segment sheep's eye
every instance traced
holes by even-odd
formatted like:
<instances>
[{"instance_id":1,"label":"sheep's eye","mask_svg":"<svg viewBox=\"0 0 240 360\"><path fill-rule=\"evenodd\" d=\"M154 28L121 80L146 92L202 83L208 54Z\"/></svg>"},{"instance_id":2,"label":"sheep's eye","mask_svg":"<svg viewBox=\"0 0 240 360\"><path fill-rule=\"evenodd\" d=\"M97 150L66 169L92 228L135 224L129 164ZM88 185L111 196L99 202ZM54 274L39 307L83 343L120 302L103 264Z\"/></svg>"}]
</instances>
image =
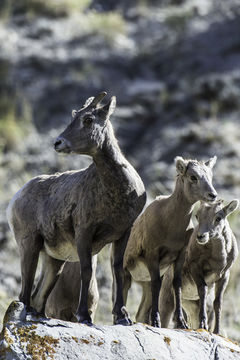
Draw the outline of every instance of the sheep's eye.
<instances>
[{"instance_id":1,"label":"sheep's eye","mask_svg":"<svg viewBox=\"0 0 240 360\"><path fill-rule=\"evenodd\" d=\"M191 181L193 182L197 182L197 177L193 175L191 176L190 177Z\"/></svg>"},{"instance_id":2,"label":"sheep's eye","mask_svg":"<svg viewBox=\"0 0 240 360\"><path fill-rule=\"evenodd\" d=\"M198 221L199 217L196 213L195 217Z\"/></svg>"},{"instance_id":3,"label":"sheep's eye","mask_svg":"<svg viewBox=\"0 0 240 360\"><path fill-rule=\"evenodd\" d=\"M218 223L220 222L222 218L218 216L217 218L216 216L215 222Z\"/></svg>"},{"instance_id":4,"label":"sheep's eye","mask_svg":"<svg viewBox=\"0 0 240 360\"><path fill-rule=\"evenodd\" d=\"M91 125L93 121L93 117L87 116L89 117L84 118L83 123L85 124L83 125L90 126Z\"/></svg>"}]
</instances>

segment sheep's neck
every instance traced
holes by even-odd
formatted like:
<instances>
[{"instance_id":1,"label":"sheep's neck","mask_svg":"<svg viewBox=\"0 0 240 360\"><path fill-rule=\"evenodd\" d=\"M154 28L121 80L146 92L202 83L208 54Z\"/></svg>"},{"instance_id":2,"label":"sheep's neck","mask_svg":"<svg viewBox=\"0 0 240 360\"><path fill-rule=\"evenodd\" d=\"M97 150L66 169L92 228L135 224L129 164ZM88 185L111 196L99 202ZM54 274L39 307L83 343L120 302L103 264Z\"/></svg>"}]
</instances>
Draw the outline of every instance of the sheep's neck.
<instances>
[{"instance_id":1,"label":"sheep's neck","mask_svg":"<svg viewBox=\"0 0 240 360\"><path fill-rule=\"evenodd\" d=\"M102 184L106 189L115 193L118 192L126 191L129 186L131 182L131 177L127 175L130 173L125 169L129 166L128 162L122 154L120 149L115 138L106 138L101 149L99 149L97 153L93 155L93 160L95 164L100 180Z\"/></svg>"},{"instance_id":2,"label":"sheep's neck","mask_svg":"<svg viewBox=\"0 0 240 360\"><path fill-rule=\"evenodd\" d=\"M189 219L190 219L193 209L193 207L194 203L190 201L189 200L184 193L183 184L183 182L181 178L179 176L176 180L175 188L170 198L174 204L174 208L176 213L178 213L181 217L181 213L184 216L188 215Z\"/></svg>"},{"instance_id":3,"label":"sheep's neck","mask_svg":"<svg viewBox=\"0 0 240 360\"><path fill-rule=\"evenodd\" d=\"M218 259L219 257L219 261L222 258L224 253L228 253L230 249L228 249L229 242L231 245L231 230L228 223L227 224L227 220L221 234L218 234L216 238L215 239L211 239L205 246L207 247L205 248L211 249L211 252L212 258Z\"/></svg>"}]
</instances>

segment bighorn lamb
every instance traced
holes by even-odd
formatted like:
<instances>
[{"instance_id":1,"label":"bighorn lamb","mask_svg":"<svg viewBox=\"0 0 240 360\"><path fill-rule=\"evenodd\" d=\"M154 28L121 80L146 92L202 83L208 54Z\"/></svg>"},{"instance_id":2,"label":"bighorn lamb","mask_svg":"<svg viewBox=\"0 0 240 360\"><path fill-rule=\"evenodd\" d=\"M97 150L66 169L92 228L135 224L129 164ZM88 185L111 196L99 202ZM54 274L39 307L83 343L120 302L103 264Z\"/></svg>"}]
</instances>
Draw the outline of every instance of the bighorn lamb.
<instances>
[{"instance_id":1,"label":"bighorn lamb","mask_svg":"<svg viewBox=\"0 0 240 360\"><path fill-rule=\"evenodd\" d=\"M75 314L77 308L79 296L80 288L80 262L66 262L62 271L58 278L56 283L47 300L46 304L45 313L49 316L55 318L74 322L77 320L74 314ZM96 275L97 259L97 255L92 256L92 277L90 281L89 287L88 298L88 310L92 320L93 322L98 304L99 296Z\"/></svg>"},{"instance_id":2,"label":"bighorn lamb","mask_svg":"<svg viewBox=\"0 0 240 360\"><path fill-rule=\"evenodd\" d=\"M191 217L194 204L199 200L213 202L216 198L217 194L212 184L212 168L216 161L216 157L210 158L206 163L195 160L185 160L178 156L175 160L178 175L173 193L169 196L160 196L155 199L137 219L133 225L124 256L124 268L129 271L133 279L141 284L143 289L143 294L136 318L137 321L149 323L149 314L151 309L151 324L156 327L161 326L158 308L158 302L161 285L161 278L169 266L174 263L175 270L175 274L173 282L176 298L176 308L178 322L179 327L186 327L180 304L181 276L179 269L182 265L183 260L182 255L182 250L187 244L192 231L191 228Z\"/></svg>"},{"instance_id":3,"label":"bighorn lamb","mask_svg":"<svg viewBox=\"0 0 240 360\"><path fill-rule=\"evenodd\" d=\"M191 237L185 253L185 259L182 271L182 304L187 317L187 321L190 327L195 329L200 328L208 329L207 312L207 295L215 286L215 297L213 305L215 316L215 322L214 333L220 333L220 319L224 292L228 283L231 268L238 254L237 242L228 222L227 216L238 208L238 200L231 201L228 205L224 206L221 200L212 205L202 204L196 215L198 222ZM173 293L169 288L169 284L172 280L173 273L171 268L166 274L163 281L162 295L160 299L160 312L161 318L168 320L164 324L166 327L171 314L174 309L174 300Z\"/></svg>"},{"instance_id":4,"label":"bighorn lamb","mask_svg":"<svg viewBox=\"0 0 240 360\"><path fill-rule=\"evenodd\" d=\"M39 176L31 180L21 188L11 201L8 208L8 219L19 247L21 260L22 288L19 299L30 309L30 298L40 251L44 262L44 274L32 300L33 307L40 312L44 312L47 298L55 283L59 272L65 261L73 262L80 261L81 280L79 302L76 314L78 322L85 323L91 323L87 302L89 285L92 274L92 268L91 259L93 254L97 254L107 243L113 242L113 264L116 293L113 309L115 323L129 324L129 320L122 310L123 303L122 288L123 270L122 266L125 247L132 224L144 206L146 199L145 189L140 177L121 152L115 137L109 118L115 108L116 100L113 96L109 103L104 106L99 105L106 93L104 92L95 97L89 98L81 109L72 113L74 119L56 140L54 145L57 152L62 153L73 153L89 155L93 158L93 163L86 169L78 171L70 171L59 174Z\"/></svg>"}]
</instances>

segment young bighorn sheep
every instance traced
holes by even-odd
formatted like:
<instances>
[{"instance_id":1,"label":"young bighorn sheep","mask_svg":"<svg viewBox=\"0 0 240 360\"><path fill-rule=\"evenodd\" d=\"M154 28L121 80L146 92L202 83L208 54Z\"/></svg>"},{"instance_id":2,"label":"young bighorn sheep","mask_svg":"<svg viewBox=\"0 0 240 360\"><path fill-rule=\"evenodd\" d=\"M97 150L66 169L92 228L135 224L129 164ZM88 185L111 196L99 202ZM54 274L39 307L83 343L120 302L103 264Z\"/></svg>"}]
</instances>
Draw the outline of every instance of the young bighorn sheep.
<instances>
[{"instance_id":1,"label":"young bighorn sheep","mask_svg":"<svg viewBox=\"0 0 240 360\"><path fill-rule=\"evenodd\" d=\"M175 271L175 275L173 280L177 306L177 315L179 326L186 327L181 309L180 299L181 277L179 269L182 265L182 250L187 244L192 231L190 222L194 204L199 200L213 202L216 198L217 194L212 184L212 168L216 161L216 157L209 159L206 163L195 160L185 160L178 156L175 160L178 175L173 193L169 196L160 196L155 199L137 219L133 225L124 256L124 268L129 271L132 277L135 281L140 282L143 288L143 295L136 319L141 322L149 322L149 313L151 309L151 324L156 327L160 327L160 320L158 308L158 302L161 285L161 278L169 266L174 263Z\"/></svg>"},{"instance_id":2,"label":"young bighorn sheep","mask_svg":"<svg viewBox=\"0 0 240 360\"><path fill-rule=\"evenodd\" d=\"M197 213L198 224L195 228L185 252L185 259L182 271L182 304L187 317L188 324L192 328L201 328L208 329L207 312L207 294L215 288L215 297L213 305L215 316L215 322L214 333L220 333L220 319L224 292L229 281L230 269L236 259L238 253L237 242L227 219L228 215L236 210L239 204L238 200L234 200L224 206L221 200L212 205L202 204ZM169 283L171 283L172 271L168 271L163 281L163 287L162 296L160 300L160 313L164 318L169 319L171 314L174 309L174 302L168 299L173 293L169 291Z\"/></svg>"},{"instance_id":3,"label":"young bighorn sheep","mask_svg":"<svg viewBox=\"0 0 240 360\"><path fill-rule=\"evenodd\" d=\"M47 315L54 318L61 319L67 321L76 321L75 313L77 308L79 296L80 288L80 262L66 262L62 271L56 283L47 300L46 305L45 311ZM97 260L97 255L92 256L92 277L89 285L88 300L88 310L92 320L93 322L98 304L99 296L96 276ZM41 272L44 273L44 270Z\"/></svg>"},{"instance_id":4,"label":"young bighorn sheep","mask_svg":"<svg viewBox=\"0 0 240 360\"><path fill-rule=\"evenodd\" d=\"M59 272L65 261L73 262L80 261L80 294L76 315L78 322L85 323L92 323L87 304L89 284L92 274L92 268L91 259L93 254L97 254L107 243L113 243L113 265L116 293L113 311L115 318L115 323L129 324L129 320L122 310L123 304L122 288L123 272L122 264L124 251L132 224L144 206L146 199L145 189L140 177L121 152L115 137L111 123L109 119L115 108L116 100L114 96L106 106L100 106L100 102L107 93L103 92L96 97L89 98L81 109L73 112L73 120L56 140L54 145L57 152L62 153L73 153L90 155L93 159L93 163L86 169L78 171L69 171L59 174L39 176L29 181L12 199L8 208L8 219L19 247L21 260L22 288L19 299L30 309L30 299L39 255L41 251L44 263L44 274L32 300L33 307L39 312L44 312L47 298L55 283Z\"/></svg>"}]
</instances>

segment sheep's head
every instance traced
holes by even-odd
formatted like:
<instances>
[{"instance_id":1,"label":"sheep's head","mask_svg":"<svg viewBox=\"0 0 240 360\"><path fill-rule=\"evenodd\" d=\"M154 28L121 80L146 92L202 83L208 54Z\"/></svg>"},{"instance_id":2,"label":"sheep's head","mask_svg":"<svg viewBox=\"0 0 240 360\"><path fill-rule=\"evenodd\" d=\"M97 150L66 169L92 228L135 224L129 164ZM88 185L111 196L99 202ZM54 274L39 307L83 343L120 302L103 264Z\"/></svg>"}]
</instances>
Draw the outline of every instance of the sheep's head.
<instances>
[{"instance_id":1,"label":"sheep's head","mask_svg":"<svg viewBox=\"0 0 240 360\"><path fill-rule=\"evenodd\" d=\"M197 241L200 245L204 245L208 243L208 241L221 237L224 228L226 223L227 216L238 208L239 204L239 200L233 200L223 207L223 201L221 200L216 202L216 203L212 205L204 204L201 205L196 215L198 223L197 232Z\"/></svg>"},{"instance_id":2,"label":"sheep's head","mask_svg":"<svg viewBox=\"0 0 240 360\"><path fill-rule=\"evenodd\" d=\"M97 96L88 98L83 107L79 110L72 110L72 121L62 133L56 138L54 145L56 151L64 153L73 153L93 155L99 147L100 149L105 139L105 130L108 125L109 119L115 108L116 104L116 98L112 97L106 105L102 106L100 104L101 100L106 96L106 92L102 92Z\"/></svg>"},{"instance_id":3,"label":"sheep's head","mask_svg":"<svg viewBox=\"0 0 240 360\"><path fill-rule=\"evenodd\" d=\"M183 182L183 188L184 194L190 203L194 203L200 200L210 203L216 201L217 193L212 184L212 179L213 175L212 173L212 169L216 162L217 157L215 156L207 161L205 162L194 160L186 160L179 156L175 158L176 169L181 181Z\"/></svg>"}]
</instances>

